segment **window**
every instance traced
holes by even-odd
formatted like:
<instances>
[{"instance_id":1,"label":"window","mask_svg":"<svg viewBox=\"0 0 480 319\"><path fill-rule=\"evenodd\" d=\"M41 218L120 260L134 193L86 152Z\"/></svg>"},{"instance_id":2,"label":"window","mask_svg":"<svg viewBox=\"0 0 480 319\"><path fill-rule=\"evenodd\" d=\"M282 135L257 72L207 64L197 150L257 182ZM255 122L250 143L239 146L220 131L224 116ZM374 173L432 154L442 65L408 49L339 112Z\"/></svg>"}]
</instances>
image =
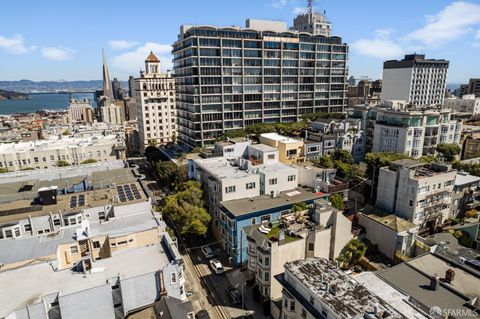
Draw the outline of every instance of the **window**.
<instances>
[{"instance_id":1,"label":"window","mask_svg":"<svg viewBox=\"0 0 480 319\"><path fill-rule=\"evenodd\" d=\"M184 288L182 284L180 287L180 294L183 295L184 293Z\"/></svg>"},{"instance_id":2,"label":"window","mask_svg":"<svg viewBox=\"0 0 480 319\"><path fill-rule=\"evenodd\" d=\"M100 242L98 241L94 241L92 244L93 248L95 249L99 249L100 247Z\"/></svg>"},{"instance_id":3,"label":"window","mask_svg":"<svg viewBox=\"0 0 480 319\"><path fill-rule=\"evenodd\" d=\"M308 249L309 251L313 251L314 249L314 243L308 243Z\"/></svg>"},{"instance_id":4,"label":"window","mask_svg":"<svg viewBox=\"0 0 480 319\"><path fill-rule=\"evenodd\" d=\"M225 187L225 192L228 193L232 193L236 191L236 187L234 186L227 186L229 187Z\"/></svg>"},{"instance_id":5,"label":"window","mask_svg":"<svg viewBox=\"0 0 480 319\"><path fill-rule=\"evenodd\" d=\"M28 224L24 225L24 228L25 232L30 232L32 230L31 225L32 224Z\"/></svg>"},{"instance_id":6,"label":"window","mask_svg":"<svg viewBox=\"0 0 480 319\"><path fill-rule=\"evenodd\" d=\"M290 311L295 311L295 303L296 302L292 301L290 303Z\"/></svg>"},{"instance_id":7,"label":"window","mask_svg":"<svg viewBox=\"0 0 480 319\"><path fill-rule=\"evenodd\" d=\"M269 266L269 257L265 257L264 264L265 266Z\"/></svg>"},{"instance_id":8,"label":"window","mask_svg":"<svg viewBox=\"0 0 480 319\"><path fill-rule=\"evenodd\" d=\"M288 181L295 181L296 177L296 175L289 175L288 177Z\"/></svg>"},{"instance_id":9,"label":"window","mask_svg":"<svg viewBox=\"0 0 480 319\"><path fill-rule=\"evenodd\" d=\"M98 212L98 216L99 220L105 220L105 212Z\"/></svg>"},{"instance_id":10,"label":"window","mask_svg":"<svg viewBox=\"0 0 480 319\"><path fill-rule=\"evenodd\" d=\"M268 271L264 273L264 281L269 281L270 274Z\"/></svg>"},{"instance_id":11,"label":"window","mask_svg":"<svg viewBox=\"0 0 480 319\"><path fill-rule=\"evenodd\" d=\"M252 183L247 183L246 185L246 189L254 189L255 187L255 182L250 182Z\"/></svg>"},{"instance_id":12,"label":"window","mask_svg":"<svg viewBox=\"0 0 480 319\"><path fill-rule=\"evenodd\" d=\"M5 230L5 237L7 238L11 238L13 237L12 232L11 230Z\"/></svg>"},{"instance_id":13,"label":"window","mask_svg":"<svg viewBox=\"0 0 480 319\"><path fill-rule=\"evenodd\" d=\"M55 226L60 226L61 225L60 221L61 220L57 218L53 220L54 227Z\"/></svg>"},{"instance_id":14,"label":"window","mask_svg":"<svg viewBox=\"0 0 480 319\"><path fill-rule=\"evenodd\" d=\"M16 227L18 228L14 228L15 237L17 237L21 236L20 228Z\"/></svg>"},{"instance_id":15,"label":"window","mask_svg":"<svg viewBox=\"0 0 480 319\"><path fill-rule=\"evenodd\" d=\"M73 254L77 254L78 252L78 247L76 246L71 246L70 249L70 253Z\"/></svg>"},{"instance_id":16,"label":"window","mask_svg":"<svg viewBox=\"0 0 480 319\"><path fill-rule=\"evenodd\" d=\"M302 318L306 318L307 314L306 309L304 308L302 308L302 313L301 314Z\"/></svg>"},{"instance_id":17,"label":"window","mask_svg":"<svg viewBox=\"0 0 480 319\"><path fill-rule=\"evenodd\" d=\"M176 284L177 280L176 275L176 273L171 273L170 277L171 283L172 284Z\"/></svg>"},{"instance_id":18,"label":"window","mask_svg":"<svg viewBox=\"0 0 480 319\"><path fill-rule=\"evenodd\" d=\"M252 218L251 221L251 223L252 225L256 224L256 218Z\"/></svg>"},{"instance_id":19,"label":"window","mask_svg":"<svg viewBox=\"0 0 480 319\"><path fill-rule=\"evenodd\" d=\"M276 185L277 183L277 178L272 178L274 179L269 179L269 185Z\"/></svg>"},{"instance_id":20,"label":"window","mask_svg":"<svg viewBox=\"0 0 480 319\"><path fill-rule=\"evenodd\" d=\"M270 160L273 160L275 158L275 154L268 154L268 157L266 157Z\"/></svg>"}]
</instances>

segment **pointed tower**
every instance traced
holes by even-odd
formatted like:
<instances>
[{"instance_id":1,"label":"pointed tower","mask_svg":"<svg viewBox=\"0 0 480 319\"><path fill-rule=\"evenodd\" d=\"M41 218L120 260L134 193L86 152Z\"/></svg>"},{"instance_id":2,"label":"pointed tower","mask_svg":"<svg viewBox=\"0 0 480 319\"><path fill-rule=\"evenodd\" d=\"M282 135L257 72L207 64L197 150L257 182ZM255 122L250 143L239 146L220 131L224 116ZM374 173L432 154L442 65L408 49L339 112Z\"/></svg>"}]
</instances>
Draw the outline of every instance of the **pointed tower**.
<instances>
[{"instance_id":1,"label":"pointed tower","mask_svg":"<svg viewBox=\"0 0 480 319\"><path fill-rule=\"evenodd\" d=\"M145 61L145 68L146 74L153 74L160 73L160 61L156 55L151 51Z\"/></svg>"},{"instance_id":2,"label":"pointed tower","mask_svg":"<svg viewBox=\"0 0 480 319\"><path fill-rule=\"evenodd\" d=\"M104 96L110 99L110 102L113 102L114 100L113 92L110 79L109 74L108 68L106 60L105 53L104 49L102 49L103 67L103 96Z\"/></svg>"}]
</instances>

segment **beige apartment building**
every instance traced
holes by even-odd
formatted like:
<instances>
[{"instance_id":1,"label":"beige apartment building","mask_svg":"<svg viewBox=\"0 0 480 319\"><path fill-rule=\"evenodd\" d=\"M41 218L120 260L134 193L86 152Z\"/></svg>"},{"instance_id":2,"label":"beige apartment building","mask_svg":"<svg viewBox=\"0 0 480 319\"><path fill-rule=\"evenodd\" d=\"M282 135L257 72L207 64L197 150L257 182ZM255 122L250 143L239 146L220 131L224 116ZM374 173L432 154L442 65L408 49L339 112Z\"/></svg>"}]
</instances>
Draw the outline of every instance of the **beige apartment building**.
<instances>
[{"instance_id":1,"label":"beige apartment building","mask_svg":"<svg viewBox=\"0 0 480 319\"><path fill-rule=\"evenodd\" d=\"M118 159L125 159L125 151L124 142L122 138L115 135L97 135L83 138L79 137L63 136L62 135L46 140L41 140L33 142L23 142L12 144L0 144L0 168L5 168L11 171L16 171L34 168L38 169L55 167L58 161L65 161L71 165L78 165L87 160L106 161L110 161Z\"/></svg>"},{"instance_id":2,"label":"beige apartment building","mask_svg":"<svg viewBox=\"0 0 480 319\"><path fill-rule=\"evenodd\" d=\"M279 158L280 162L287 164L292 164L305 161L304 146L304 141L280 135L276 133L265 133L260 135L260 143L276 148L279 152Z\"/></svg>"},{"instance_id":3,"label":"beige apartment building","mask_svg":"<svg viewBox=\"0 0 480 319\"><path fill-rule=\"evenodd\" d=\"M175 82L171 72L163 73L161 71L160 60L151 52L145 61L145 71L140 71L140 77L132 80L133 88L134 92L131 93L135 99L137 104L137 115L140 145L140 150L142 154L149 144L162 145L171 142L175 142L177 135L177 119L175 99Z\"/></svg>"}]
</instances>

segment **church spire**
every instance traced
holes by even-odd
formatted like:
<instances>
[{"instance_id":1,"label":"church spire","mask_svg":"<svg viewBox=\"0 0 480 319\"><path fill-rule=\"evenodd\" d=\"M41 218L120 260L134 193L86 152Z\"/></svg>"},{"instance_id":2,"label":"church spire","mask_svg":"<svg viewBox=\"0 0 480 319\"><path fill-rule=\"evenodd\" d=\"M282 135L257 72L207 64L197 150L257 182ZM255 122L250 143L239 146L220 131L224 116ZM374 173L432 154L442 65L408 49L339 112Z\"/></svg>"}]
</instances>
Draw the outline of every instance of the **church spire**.
<instances>
[{"instance_id":1,"label":"church spire","mask_svg":"<svg viewBox=\"0 0 480 319\"><path fill-rule=\"evenodd\" d=\"M114 101L113 92L110 79L109 72L106 60L105 51L106 50L102 49L103 69L103 96L108 97L112 103Z\"/></svg>"}]
</instances>

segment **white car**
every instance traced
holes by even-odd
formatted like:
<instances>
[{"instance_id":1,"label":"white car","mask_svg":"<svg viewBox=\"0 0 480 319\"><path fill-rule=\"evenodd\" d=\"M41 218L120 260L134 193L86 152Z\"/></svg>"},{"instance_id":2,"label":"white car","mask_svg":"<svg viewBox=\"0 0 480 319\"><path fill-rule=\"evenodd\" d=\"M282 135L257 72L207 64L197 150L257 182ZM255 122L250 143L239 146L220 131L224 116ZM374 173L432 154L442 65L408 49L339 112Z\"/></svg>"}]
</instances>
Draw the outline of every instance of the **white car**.
<instances>
[{"instance_id":1,"label":"white car","mask_svg":"<svg viewBox=\"0 0 480 319\"><path fill-rule=\"evenodd\" d=\"M201 250L206 259L210 259L214 257L214 253L212 249L208 246L203 246L202 245Z\"/></svg>"},{"instance_id":2,"label":"white car","mask_svg":"<svg viewBox=\"0 0 480 319\"><path fill-rule=\"evenodd\" d=\"M216 259L213 259L209 261L210 266L214 272L215 274L219 275L225 272L223 266L220 261Z\"/></svg>"}]
</instances>

